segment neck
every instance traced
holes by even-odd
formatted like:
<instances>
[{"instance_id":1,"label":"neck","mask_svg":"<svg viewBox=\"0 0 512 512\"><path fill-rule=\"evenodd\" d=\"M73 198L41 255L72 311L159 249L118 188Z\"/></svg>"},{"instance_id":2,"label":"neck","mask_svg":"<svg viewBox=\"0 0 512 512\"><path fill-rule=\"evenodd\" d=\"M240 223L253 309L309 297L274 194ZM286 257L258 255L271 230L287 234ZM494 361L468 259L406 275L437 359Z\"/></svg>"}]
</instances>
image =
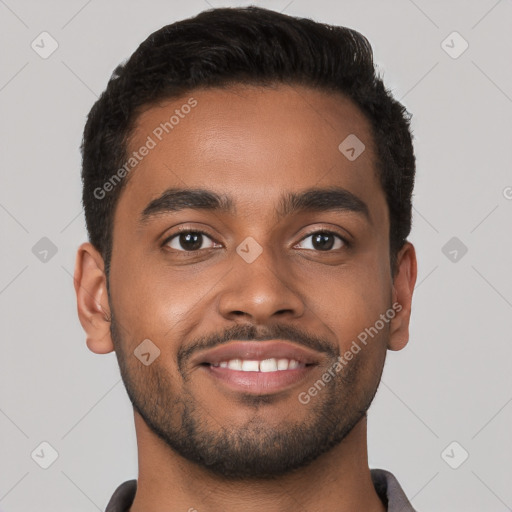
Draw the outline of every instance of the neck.
<instances>
[{"instance_id":1,"label":"neck","mask_svg":"<svg viewBox=\"0 0 512 512\"><path fill-rule=\"evenodd\" d=\"M232 512L242 510L249 512L264 510L268 512L290 512L299 510L327 510L339 512L362 510L369 512L385 512L386 508L380 500L373 485L367 460L366 416L362 418L341 443L305 467L285 476L271 480L228 481L180 457L149 429L141 417L135 411L135 422L138 446L139 473L136 497L129 512L170 512L185 511Z\"/></svg>"}]
</instances>

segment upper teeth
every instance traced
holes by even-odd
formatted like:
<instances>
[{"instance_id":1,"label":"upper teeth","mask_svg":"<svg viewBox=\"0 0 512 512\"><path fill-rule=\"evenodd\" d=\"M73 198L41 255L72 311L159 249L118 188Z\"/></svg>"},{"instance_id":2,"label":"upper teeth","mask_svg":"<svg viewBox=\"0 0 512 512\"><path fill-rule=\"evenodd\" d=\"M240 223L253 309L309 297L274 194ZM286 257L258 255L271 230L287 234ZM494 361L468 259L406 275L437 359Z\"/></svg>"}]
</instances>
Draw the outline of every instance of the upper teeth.
<instances>
[{"instance_id":1,"label":"upper teeth","mask_svg":"<svg viewBox=\"0 0 512 512\"><path fill-rule=\"evenodd\" d=\"M306 365L304 364L292 359L281 358L283 359L270 358L261 361L255 360L248 360L234 359L227 361L223 361L219 363L213 363L212 366L232 369L233 370L259 372L271 372L281 370L295 369Z\"/></svg>"}]
</instances>

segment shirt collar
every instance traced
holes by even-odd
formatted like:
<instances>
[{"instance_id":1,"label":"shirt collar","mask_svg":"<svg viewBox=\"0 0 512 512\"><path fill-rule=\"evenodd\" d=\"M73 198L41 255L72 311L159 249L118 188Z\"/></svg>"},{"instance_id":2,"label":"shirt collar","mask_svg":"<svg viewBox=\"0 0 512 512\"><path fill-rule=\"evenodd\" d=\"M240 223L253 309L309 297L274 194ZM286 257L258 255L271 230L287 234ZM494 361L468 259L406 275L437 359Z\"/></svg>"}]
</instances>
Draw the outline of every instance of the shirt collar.
<instances>
[{"instance_id":1,"label":"shirt collar","mask_svg":"<svg viewBox=\"0 0 512 512\"><path fill-rule=\"evenodd\" d=\"M387 507L387 512L416 512L404 492L395 476L391 472L381 469L371 469L370 471L372 480L377 493L382 501Z\"/></svg>"}]
</instances>

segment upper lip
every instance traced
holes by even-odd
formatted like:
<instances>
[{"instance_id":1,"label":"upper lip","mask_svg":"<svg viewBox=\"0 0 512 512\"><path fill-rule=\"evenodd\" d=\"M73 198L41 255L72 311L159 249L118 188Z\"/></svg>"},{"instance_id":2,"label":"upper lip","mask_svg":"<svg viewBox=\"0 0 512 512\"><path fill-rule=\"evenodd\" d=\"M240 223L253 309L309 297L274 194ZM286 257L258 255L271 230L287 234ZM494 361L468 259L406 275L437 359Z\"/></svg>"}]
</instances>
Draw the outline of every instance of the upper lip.
<instances>
[{"instance_id":1,"label":"upper lip","mask_svg":"<svg viewBox=\"0 0 512 512\"><path fill-rule=\"evenodd\" d=\"M282 340L272 340L270 341L233 341L199 353L192 360L193 365L200 365L205 363L214 364L234 359L251 360L261 360L273 358L279 359L280 358L292 359L305 364L317 364L320 362L322 355L316 351L297 345L294 343Z\"/></svg>"}]
</instances>

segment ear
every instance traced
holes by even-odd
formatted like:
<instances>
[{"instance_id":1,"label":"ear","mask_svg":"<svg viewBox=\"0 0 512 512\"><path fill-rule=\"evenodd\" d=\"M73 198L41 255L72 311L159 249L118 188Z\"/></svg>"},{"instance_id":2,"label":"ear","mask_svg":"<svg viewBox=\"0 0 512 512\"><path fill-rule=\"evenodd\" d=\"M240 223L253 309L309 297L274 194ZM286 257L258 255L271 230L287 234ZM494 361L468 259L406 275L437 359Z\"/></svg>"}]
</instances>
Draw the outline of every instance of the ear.
<instances>
[{"instance_id":1,"label":"ear","mask_svg":"<svg viewBox=\"0 0 512 512\"><path fill-rule=\"evenodd\" d=\"M79 320L86 334L86 342L89 349L93 352L100 354L112 352L114 348L110 333L110 312L103 258L91 243L84 243L79 248L77 252L74 277L74 284L77 300L77 305Z\"/></svg>"},{"instance_id":2,"label":"ear","mask_svg":"<svg viewBox=\"0 0 512 512\"><path fill-rule=\"evenodd\" d=\"M395 317L391 320L390 329L390 340L388 346L388 350L400 350L404 348L409 340L409 326L411 311L412 297L417 275L417 261L414 246L407 241L397 255L397 271L393 283L392 304L396 313Z\"/></svg>"}]
</instances>

